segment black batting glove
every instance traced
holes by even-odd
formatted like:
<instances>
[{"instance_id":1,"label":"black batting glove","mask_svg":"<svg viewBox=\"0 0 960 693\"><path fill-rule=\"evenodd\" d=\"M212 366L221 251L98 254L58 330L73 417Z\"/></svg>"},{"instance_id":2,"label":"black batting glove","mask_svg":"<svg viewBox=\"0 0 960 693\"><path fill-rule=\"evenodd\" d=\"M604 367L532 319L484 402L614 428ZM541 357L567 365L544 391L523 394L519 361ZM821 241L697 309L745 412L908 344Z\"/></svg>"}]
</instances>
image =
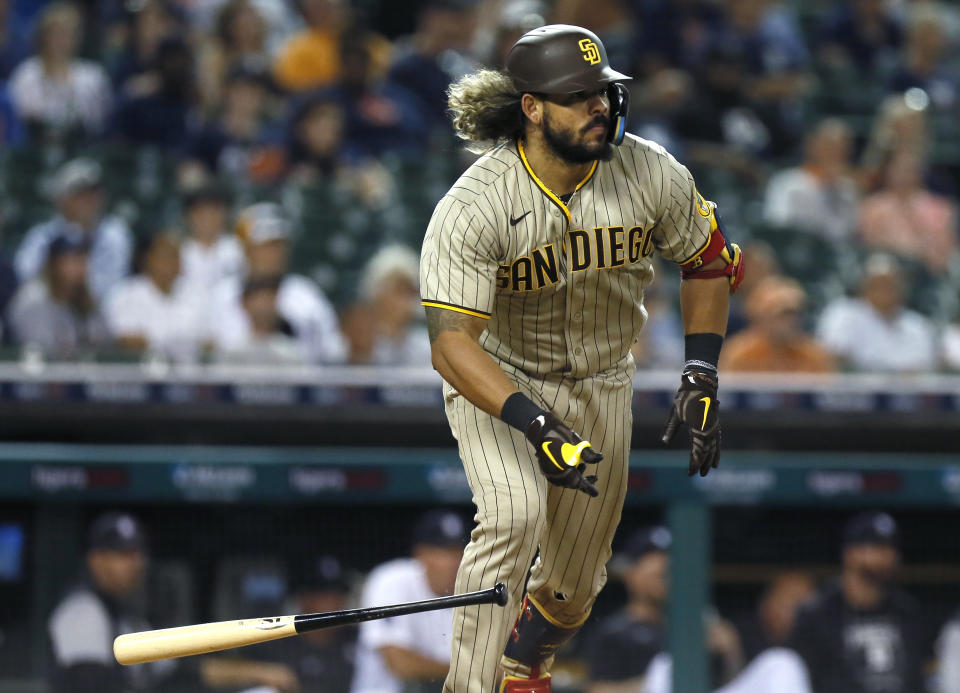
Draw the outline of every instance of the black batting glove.
<instances>
[{"instance_id":1,"label":"black batting glove","mask_svg":"<svg viewBox=\"0 0 960 693\"><path fill-rule=\"evenodd\" d=\"M717 399L718 382L716 377L695 371L687 371L682 376L682 382L676 394L662 437L662 442L667 445L673 438L680 423L686 425L689 431L691 451L689 464L688 475L693 477L698 471L701 476L706 476L710 469L718 466L721 448L721 431L719 421L719 403Z\"/></svg>"},{"instance_id":2,"label":"black batting glove","mask_svg":"<svg viewBox=\"0 0 960 693\"><path fill-rule=\"evenodd\" d=\"M527 439L534 445L538 462L542 471L550 483L559 486L579 490L593 497L599 495L595 484L597 476L584 476L586 465L599 463L603 458L602 454L592 448L589 442L585 441L551 413L545 412L534 418L526 432Z\"/></svg>"}]
</instances>

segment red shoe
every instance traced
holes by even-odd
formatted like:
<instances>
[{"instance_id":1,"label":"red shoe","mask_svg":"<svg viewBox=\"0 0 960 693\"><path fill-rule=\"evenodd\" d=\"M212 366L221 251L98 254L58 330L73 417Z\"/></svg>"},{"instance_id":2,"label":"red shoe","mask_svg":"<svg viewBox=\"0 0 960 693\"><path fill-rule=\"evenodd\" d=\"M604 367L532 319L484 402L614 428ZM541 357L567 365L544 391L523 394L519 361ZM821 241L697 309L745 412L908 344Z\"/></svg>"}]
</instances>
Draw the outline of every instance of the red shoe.
<instances>
[{"instance_id":1,"label":"red shoe","mask_svg":"<svg viewBox=\"0 0 960 693\"><path fill-rule=\"evenodd\" d=\"M534 679L522 678L510 676L505 677L500 688L500 693L551 693L551 680L549 675Z\"/></svg>"}]
</instances>

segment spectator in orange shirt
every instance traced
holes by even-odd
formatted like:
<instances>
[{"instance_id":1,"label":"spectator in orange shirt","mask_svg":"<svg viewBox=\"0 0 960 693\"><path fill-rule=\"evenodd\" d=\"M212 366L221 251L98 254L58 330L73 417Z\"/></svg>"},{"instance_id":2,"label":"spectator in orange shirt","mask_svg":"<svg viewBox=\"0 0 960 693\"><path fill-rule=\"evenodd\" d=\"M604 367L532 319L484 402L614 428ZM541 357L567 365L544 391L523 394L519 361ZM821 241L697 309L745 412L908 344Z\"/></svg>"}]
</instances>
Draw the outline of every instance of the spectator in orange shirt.
<instances>
[{"instance_id":1,"label":"spectator in orange shirt","mask_svg":"<svg viewBox=\"0 0 960 693\"><path fill-rule=\"evenodd\" d=\"M274 63L274 76L279 86L290 92L298 92L330 86L339 78L341 69L340 37L350 32L351 21L348 7L340 0L298 0L297 4L307 26L304 30L292 36L280 49ZM365 39L378 73L383 73L389 60L390 44L385 38L367 33Z\"/></svg>"},{"instance_id":2,"label":"spectator in orange shirt","mask_svg":"<svg viewBox=\"0 0 960 693\"><path fill-rule=\"evenodd\" d=\"M746 330L730 338L723 350L723 368L730 371L823 373L833 371L835 367L832 357L816 340L805 333L801 320L802 312L806 299L804 291L798 283L788 278L772 276L758 284L751 294L746 307L750 324Z\"/></svg>"}]
</instances>

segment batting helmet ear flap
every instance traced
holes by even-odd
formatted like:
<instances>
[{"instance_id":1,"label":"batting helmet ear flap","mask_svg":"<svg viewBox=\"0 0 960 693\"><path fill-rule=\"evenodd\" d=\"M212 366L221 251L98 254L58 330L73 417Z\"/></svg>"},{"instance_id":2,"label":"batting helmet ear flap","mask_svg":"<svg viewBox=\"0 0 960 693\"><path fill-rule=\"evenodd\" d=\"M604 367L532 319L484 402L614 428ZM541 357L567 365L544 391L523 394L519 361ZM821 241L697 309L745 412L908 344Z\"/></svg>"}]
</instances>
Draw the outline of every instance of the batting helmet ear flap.
<instances>
[{"instance_id":1,"label":"batting helmet ear flap","mask_svg":"<svg viewBox=\"0 0 960 693\"><path fill-rule=\"evenodd\" d=\"M610 104L610 113L611 125L608 136L608 141L618 146L622 141L624 137L629 108L629 92L625 85L619 82L613 82L608 87L607 91Z\"/></svg>"}]
</instances>

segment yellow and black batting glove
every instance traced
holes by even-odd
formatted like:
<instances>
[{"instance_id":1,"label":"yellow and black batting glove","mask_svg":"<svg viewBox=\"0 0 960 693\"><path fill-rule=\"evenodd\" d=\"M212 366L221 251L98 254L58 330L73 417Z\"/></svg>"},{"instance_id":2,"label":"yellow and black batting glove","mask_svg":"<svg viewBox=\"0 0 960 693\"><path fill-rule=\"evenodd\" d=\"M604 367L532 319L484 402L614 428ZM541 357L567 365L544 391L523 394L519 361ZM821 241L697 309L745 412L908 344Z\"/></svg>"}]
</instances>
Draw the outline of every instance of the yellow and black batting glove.
<instances>
[{"instance_id":1,"label":"yellow and black batting glove","mask_svg":"<svg viewBox=\"0 0 960 693\"><path fill-rule=\"evenodd\" d=\"M527 439L534 445L539 466L549 482L555 485L582 491L594 498L599 494L595 484L597 476L584 476L586 465L595 464L603 460L603 455L548 411L537 416L531 423L526 433Z\"/></svg>"},{"instance_id":2,"label":"yellow and black batting glove","mask_svg":"<svg viewBox=\"0 0 960 693\"><path fill-rule=\"evenodd\" d=\"M688 475L693 477L698 471L701 476L706 476L710 469L718 466L721 449L721 430L719 422L719 403L717 399L718 382L716 377L696 371L687 371L682 376L682 382L675 396L661 441L667 445L673 438L680 423L685 424L689 429L691 450Z\"/></svg>"}]
</instances>

